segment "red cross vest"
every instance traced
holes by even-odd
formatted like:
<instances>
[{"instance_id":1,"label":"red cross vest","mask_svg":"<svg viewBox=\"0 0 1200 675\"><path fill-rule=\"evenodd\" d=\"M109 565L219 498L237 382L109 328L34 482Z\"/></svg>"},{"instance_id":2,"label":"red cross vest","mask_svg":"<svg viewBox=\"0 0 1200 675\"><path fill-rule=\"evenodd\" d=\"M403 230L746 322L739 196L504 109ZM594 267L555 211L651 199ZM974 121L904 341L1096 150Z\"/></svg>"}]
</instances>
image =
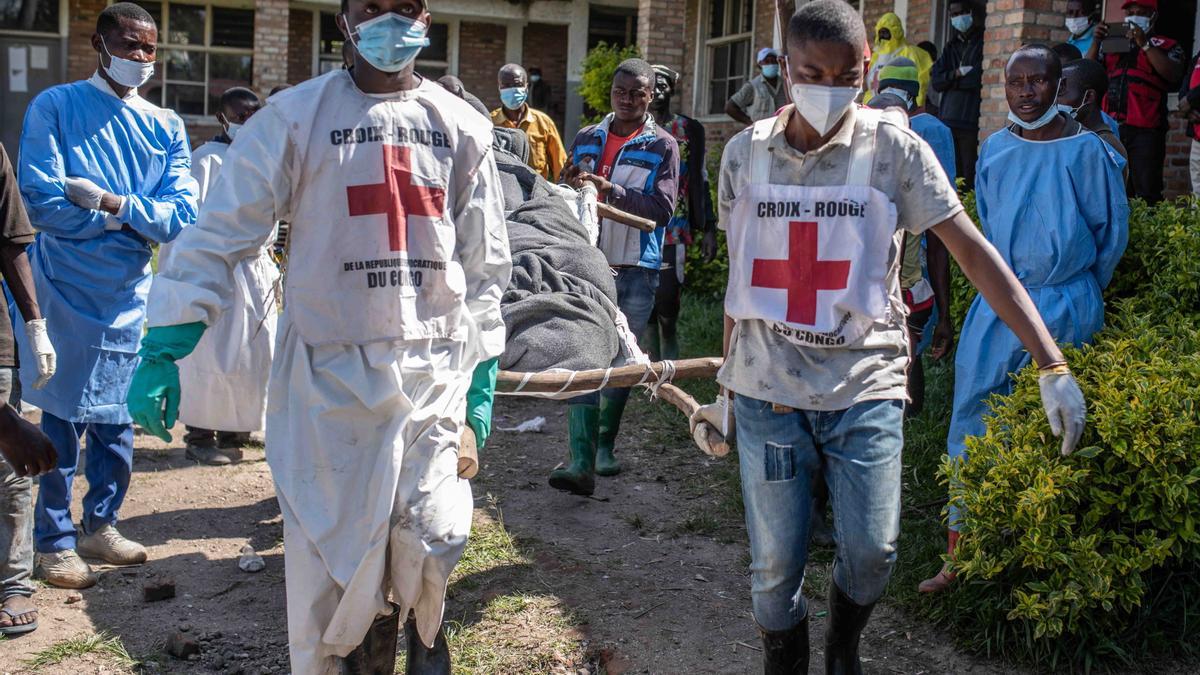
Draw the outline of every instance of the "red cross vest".
<instances>
[{"instance_id":1,"label":"red cross vest","mask_svg":"<svg viewBox=\"0 0 1200 675\"><path fill-rule=\"evenodd\" d=\"M298 106L286 112L298 148L294 162L295 196L291 208L286 300L288 312L308 344L341 343L364 344L383 340L464 339L466 279L458 254L460 218L481 218L479 207L472 205L471 183L490 144L490 122L461 114L466 108L437 84L424 80L417 89L387 97L362 94L348 75L329 74L319 96L314 96L310 107Z\"/></svg>"},{"instance_id":2,"label":"red cross vest","mask_svg":"<svg viewBox=\"0 0 1200 675\"><path fill-rule=\"evenodd\" d=\"M803 347L844 348L859 340L885 314L888 303L888 277L890 253L898 244L897 211L887 194L870 186L879 111L858 109L845 185L831 186L778 185L769 183L771 160L769 146L775 134L783 135L783 124L776 130L777 118L764 119L753 126L747 184L733 202L727 236L730 255L729 283L725 299L725 311L734 320L763 320L776 333Z\"/></svg>"}]
</instances>

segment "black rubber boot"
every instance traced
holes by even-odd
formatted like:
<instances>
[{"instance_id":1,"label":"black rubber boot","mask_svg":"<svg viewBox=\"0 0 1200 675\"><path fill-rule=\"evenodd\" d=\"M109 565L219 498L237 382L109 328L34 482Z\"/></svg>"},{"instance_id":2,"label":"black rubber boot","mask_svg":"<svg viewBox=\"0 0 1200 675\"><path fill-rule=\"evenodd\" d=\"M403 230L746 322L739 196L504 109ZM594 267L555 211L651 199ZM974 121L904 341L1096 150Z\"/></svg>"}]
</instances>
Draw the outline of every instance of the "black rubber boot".
<instances>
[{"instance_id":1,"label":"black rubber boot","mask_svg":"<svg viewBox=\"0 0 1200 675\"><path fill-rule=\"evenodd\" d=\"M825 640L826 675L863 675L858 652L861 633L868 621L874 607L875 602L865 606L857 605L839 589L835 583L831 582L828 617Z\"/></svg>"},{"instance_id":2,"label":"black rubber boot","mask_svg":"<svg viewBox=\"0 0 1200 675\"><path fill-rule=\"evenodd\" d=\"M450 653L444 631L440 626L432 648L426 647L419 637L414 618L410 617L404 626L407 639L407 675L451 675L451 662Z\"/></svg>"},{"instance_id":3,"label":"black rubber boot","mask_svg":"<svg viewBox=\"0 0 1200 675\"><path fill-rule=\"evenodd\" d=\"M809 651L808 619L807 615L796 627L785 631L773 632L760 629L760 633L763 647L763 675L806 675L808 671Z\"/></svg>"},{"instance_id":4,"label":"black rubber boot","mask_svg":"<svg viewBox=\"0 0 1200 675\"><path fill-rule=\"evenodd\" d=\"M395 671L396 651L398 639L400 612L398 606L391 602L393 610L391 615L376 617L360 645L342 659L341 670L342 675L393 675Z\"/></svg>"}]
</instances>

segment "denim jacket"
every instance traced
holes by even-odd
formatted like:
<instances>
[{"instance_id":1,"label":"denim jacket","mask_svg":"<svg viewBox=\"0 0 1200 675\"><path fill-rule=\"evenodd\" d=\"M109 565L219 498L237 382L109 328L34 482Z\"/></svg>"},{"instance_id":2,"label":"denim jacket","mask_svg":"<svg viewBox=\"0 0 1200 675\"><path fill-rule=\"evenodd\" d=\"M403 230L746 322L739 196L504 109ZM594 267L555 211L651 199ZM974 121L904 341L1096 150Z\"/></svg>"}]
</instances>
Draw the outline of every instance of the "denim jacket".
<instances>
[{"instance_id":1,"label":"denim jacket","mask_svg":"<svg viewBox=\"0 0 1200 675\"><path fill-rule=\"evenodd\" d=\"M679 153L676 141L648 115L643 130L623 145L617 156L609 180L614 185L605 202L623 211L652 220L659 225L655 231L647 233L607 220L602 220L598 246L605 254L610 265L619 266L634 265L652 269L660 268L665 229L675 209L679 168ZM580 164L590 158L595 164L599 163L614 115L610 113L598 124L587 127L578 132L569 152L574 164Z\"/></svg>"}]
</instances>

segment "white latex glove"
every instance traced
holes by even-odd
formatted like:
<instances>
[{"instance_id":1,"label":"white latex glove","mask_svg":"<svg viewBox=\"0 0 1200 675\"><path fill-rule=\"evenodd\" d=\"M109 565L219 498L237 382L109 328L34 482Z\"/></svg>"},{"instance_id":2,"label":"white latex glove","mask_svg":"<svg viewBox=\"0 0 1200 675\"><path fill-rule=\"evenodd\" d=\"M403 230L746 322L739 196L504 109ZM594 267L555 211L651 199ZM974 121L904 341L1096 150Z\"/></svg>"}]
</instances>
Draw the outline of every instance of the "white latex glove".
<instances>
[{"instance_id":1,"label":"white latex glove","mask_svg":"<svg viewBox=\"0 0 1200 675\"><path fill-rule=\"evenodd\" d=\"M1081 390L1072 374L1066 373L1044 373L1039 378L1039 387L1044 408L1048 418L1052 433L1057 437L1062 437L1061 455L1066 457L1075 449L1084 429L1086 417L1086 404Z\"/></svg>"},{"instance_id":2,"label":"white latex glove","mask_svg":"<svg viewBox=\"0 0 1200 675\"><path fill-rule=\"evenodd\" d=\"M726 396L719 396L714 403L701 406L692 415L689 419L690 429L694 436L697 426L702 422L706 422L724 435L727 441L732 440L735 433L735 420L732 408ZM726 429L726 419L728 419L728 425Z\"/></svg>"},{"instance_id":3,"label":"white latex glove","mask_svg":"<svg viewBox=\"0 0 1200 675\"><path fill-rule=\"evenodd\" d=\"M65 181L67 198L76 205L84 209L99 210L106 191L87 178L66 177Z\"/></svg>"},{"instance_id":4,"label":"white latex glove","mask_svg":"<svg viewBox=\"0 0 1200 675\"><path fill-rule=\"evenodd\" d=\"M56 353L49 338L45 318L25 322L25 328L27 337L32 350L37 359L38 378L33 385L33 389L41 389L52 377L56 371Z\"/></svg>"},{"instance_id":5,"label":"white latex glove","mask_svg":"<svg viewBox=\"0 0 1200 675\"><path fill-rule=\"evenodd\" d=\"M962 65L956 69L957 74L959 77L963 77L967 75L974 70L974 67L970 65Z\"/></svg>"}]
</instances>

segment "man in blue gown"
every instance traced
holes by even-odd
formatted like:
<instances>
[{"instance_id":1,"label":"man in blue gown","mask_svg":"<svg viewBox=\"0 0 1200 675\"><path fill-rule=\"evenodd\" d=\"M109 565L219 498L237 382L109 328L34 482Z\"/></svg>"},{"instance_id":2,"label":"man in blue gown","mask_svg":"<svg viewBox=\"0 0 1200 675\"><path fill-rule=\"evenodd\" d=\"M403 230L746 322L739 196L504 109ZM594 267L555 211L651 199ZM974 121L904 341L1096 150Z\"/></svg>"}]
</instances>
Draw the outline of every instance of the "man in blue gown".
<instances>
[{"instance_id":1,"label":"man in blue gown","mask_svg":"<svg viewBox=\"0 0 1200 675\"><path fill-rule=\"evenodd\" d=\"M1124 162L1110 146L1074 119L1058 110L1055 99L1062 85L1062 67L1058 56L1047 47L1032 44L1013 53L1004 72L1010 125L987 138L981 150L976 175L977 208L983 231L1026 289L1055 341L1080 346L1103 326L1104 312L1102 293L1127 245L1129 208L1122 177ZM989 396L1011 391L1011 375L1030 363L1030 356L982 297L976 297L966 317L956 356L954 401L947 451L954 460L965 457L965 437L983 434ZM954 574L945 569L920 585L923 592L937 592L948 586ZM949 552L953 555L960 514L950 509Z\"/></svg>"},{"instance_id":2,"label":"man in blue gown","mask_svg":"<svg viewBox=\"0 0 1200 675\"><path fill-rule=\"evenodd\" d=\"M142 99L136 90L153 75L157 30L151 15L135 4L118 2L101 12L91 44L98 54L98 69L90 79L53 87L38 95L27 111L21 141L20 189L38 238L29 251L35 282L59 360L58 372L41 391L30 388L38 376L34 360L22 360L21 375L26 400L43 409L42 428L58 450L58 469L41 478L35 514L36 575L59 587L88 587L96 581L80 554L114 564L136 564L146 560L145 548L123 537L114 526L130 481L134 431L125 401L137 360L149 288L152 245L170 241L196 219L197 184L190 174L190 148L181 118ZM72 484L85 434L87 493L83 499L82 530L78 539L70 511ZM27 340L18 332L19 350L29 354Z\"/></svg>"}]
</instances>

